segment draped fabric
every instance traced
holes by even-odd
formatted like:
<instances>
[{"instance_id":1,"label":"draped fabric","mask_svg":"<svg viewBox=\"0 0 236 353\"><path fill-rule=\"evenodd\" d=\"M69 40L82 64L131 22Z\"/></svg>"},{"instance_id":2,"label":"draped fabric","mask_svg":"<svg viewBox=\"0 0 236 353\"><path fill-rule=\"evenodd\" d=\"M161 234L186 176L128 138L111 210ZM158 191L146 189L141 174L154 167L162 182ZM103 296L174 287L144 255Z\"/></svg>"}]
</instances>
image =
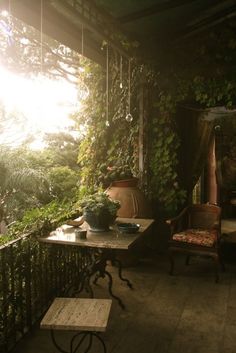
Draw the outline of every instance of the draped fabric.
<instances>
[{"instance_id":1,"label":"draped fabric","mask_svg":"<svg viewBox=\"0 0 236 353\"><path fill-rule=\"evenodd\" d=\"M235 122L236 114L226 119L222 120L216 134L216 148L217 170L217 174L219 186L226 189L232 189L236 190L236 145L235 126Z\"/></svg>"},{"instance_id":2,"label":"draped fabric","mask_svg":"<svg viewBox=\"0 0 236 353\"><path fill-rule=\"evenodd\" d=\"M181 187L187 191L187 202L189 202L191 198L193 189L202 173L207 160L209 148L213 134L214 120L209 121L205 119L205 110L197 110L193 108L183 107L179 107L177 111L177 118L179 129L179 134L181 139L181 143L179 159L180 159L179 171L180 183Z\"/></svg>"},{"instance_id":3,"label":"draped fabric","mask_svg":"<svg viewBox=\"0 0 236 353\"><path fill-rule=\"evenodd\" d=\"M236 125L235 123L236 113L234 114L230 114L227 118L220 121L220 125L217 130L216 137L216 166L217 164L216 172L218 187L218 201L223 208L225 217L233 215L232 210L232 205L235 205L236 195L236 138L235 131Z\"/></svg>"}]
</instances>

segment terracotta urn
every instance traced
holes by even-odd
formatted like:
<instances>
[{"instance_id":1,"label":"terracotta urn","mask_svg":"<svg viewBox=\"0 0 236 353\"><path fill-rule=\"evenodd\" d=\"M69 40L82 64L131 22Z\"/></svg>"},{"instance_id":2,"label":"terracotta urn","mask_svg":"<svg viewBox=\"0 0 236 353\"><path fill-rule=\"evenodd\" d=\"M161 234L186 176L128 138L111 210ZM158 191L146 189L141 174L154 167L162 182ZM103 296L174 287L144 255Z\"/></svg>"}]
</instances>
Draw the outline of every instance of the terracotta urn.
<instances>
[{"instance_id":1,"label":"terracotta urn","mask_svg":"<svg viewBox=\"0 0 236 353\"><path fill-rule=\"evenodd\" d=\"M119 200L121 205L120 209L116 212L118 217L131 218L152 218L152 210L149 202L144 194L138 187L138 178L130 178L132 179L121 180L115 181L110 185L106 191L110 198L115 200Z\"/></svg>"}]
</instances>

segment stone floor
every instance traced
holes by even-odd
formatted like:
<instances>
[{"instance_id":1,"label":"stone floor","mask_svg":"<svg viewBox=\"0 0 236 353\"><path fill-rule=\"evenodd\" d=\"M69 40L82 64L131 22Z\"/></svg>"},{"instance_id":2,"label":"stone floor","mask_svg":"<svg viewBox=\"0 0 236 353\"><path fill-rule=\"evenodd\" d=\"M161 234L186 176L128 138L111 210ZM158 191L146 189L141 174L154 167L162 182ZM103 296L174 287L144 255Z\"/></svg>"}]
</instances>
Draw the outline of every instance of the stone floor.
<instances>
[{"instance_id":1,"label":"stone floor","mask_svg":"<svg viewBox=\"0 0 236 353\"><path fill-rule=\"evenodd\" d=\"M226 272L221 274L219 283L215 284L214 277L213 264L210 259L192 258L190 266L185 266L183 257L178 257L176 265L176 272L174 276L168 276L169 264L166 254L153 254L141 259L137 266L124 269L124 275L132 281L134 289L129 289L126 284L118 279L116 267L108 267L114 278L114 293L122 298L126 306L126 310L122 310L118 305L117 301L113 300L111 312L107 330L103 335L109 353L236 353L236 262L232 261L226 265ZM13 353L55 353L56 349L52 345L48 330L40 330L37 326L25 339L20 342ZM109 298L106 279L100 279L94 295L98 298ZM69 333L60 332L59 337L62 346L65 350ZM98 353L103 351L95 347L94 352Z\"/></svg>"},{"instance_id":2,"label":"stone floor","mask_svg":"<svg viewBox=\"0 0 236 353\"><path fill-rule=\"evenodd\" d=\"M228 243L235 243L236 245L236 220L231 218L232 219L223 219L222 222L222 226L221 228L223 237L225 242Z\"/></svg>"}]
</instances>

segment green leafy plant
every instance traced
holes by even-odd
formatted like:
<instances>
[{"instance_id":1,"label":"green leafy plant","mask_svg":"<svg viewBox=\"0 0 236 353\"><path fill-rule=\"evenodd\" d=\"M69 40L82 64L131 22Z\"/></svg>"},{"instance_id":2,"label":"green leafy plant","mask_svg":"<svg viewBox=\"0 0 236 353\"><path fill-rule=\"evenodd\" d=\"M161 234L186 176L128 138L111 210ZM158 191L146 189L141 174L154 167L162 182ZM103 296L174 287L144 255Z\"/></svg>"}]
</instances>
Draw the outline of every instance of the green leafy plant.
<instances>
[{"instance_id":1,"label":"green leafy plant","mask_svg":"<svg viewBox=\"0 0 236 353\"><path fill-rule=\"evenodd\" d=\"M78 205L80 209L84 212L84 211L88 211L92 212L97 215L98 215L107 210L110 215L115 216L117 212L117 211L120 207L120 202L117 200L113 200L104 192L98 192L92 195L89 195L78 202Z\"/></svg>"}]
</instances>

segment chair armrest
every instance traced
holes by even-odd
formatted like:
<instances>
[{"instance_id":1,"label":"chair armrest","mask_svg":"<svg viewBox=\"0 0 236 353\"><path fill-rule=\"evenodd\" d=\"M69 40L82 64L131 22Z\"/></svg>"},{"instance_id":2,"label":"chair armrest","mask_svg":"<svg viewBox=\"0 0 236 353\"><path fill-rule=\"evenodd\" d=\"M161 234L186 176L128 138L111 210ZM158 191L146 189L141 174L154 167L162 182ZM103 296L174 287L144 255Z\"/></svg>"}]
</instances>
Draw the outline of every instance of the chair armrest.
<instances>
[{"instance_id":1,"label":"chair armrest","mask_svg":"<svg viewBox=\"0 0 236 353\"><path fill-rule=\"evenodd\" d=\"M171 218L172 219L168 219L167 218L166 223L169 225L173 224L179 221L183 216L186 212L187 210L187 206L186 208L182 210L180 214L175 217Z\"/></svg>"},{"instance_id":2,"label":"chair armrest","mask_svg":"<svg viewBox=\"0 0 236 353\"><path fill-rule=\"evenodd\" d=\"M180 213L180 214L175 217L166 220L166 225L167 223L170 227L171 233L171 236L177 229L177 227L185 214L186 214L188 207L184 208Z\"/></svg>"}]
</instances>

